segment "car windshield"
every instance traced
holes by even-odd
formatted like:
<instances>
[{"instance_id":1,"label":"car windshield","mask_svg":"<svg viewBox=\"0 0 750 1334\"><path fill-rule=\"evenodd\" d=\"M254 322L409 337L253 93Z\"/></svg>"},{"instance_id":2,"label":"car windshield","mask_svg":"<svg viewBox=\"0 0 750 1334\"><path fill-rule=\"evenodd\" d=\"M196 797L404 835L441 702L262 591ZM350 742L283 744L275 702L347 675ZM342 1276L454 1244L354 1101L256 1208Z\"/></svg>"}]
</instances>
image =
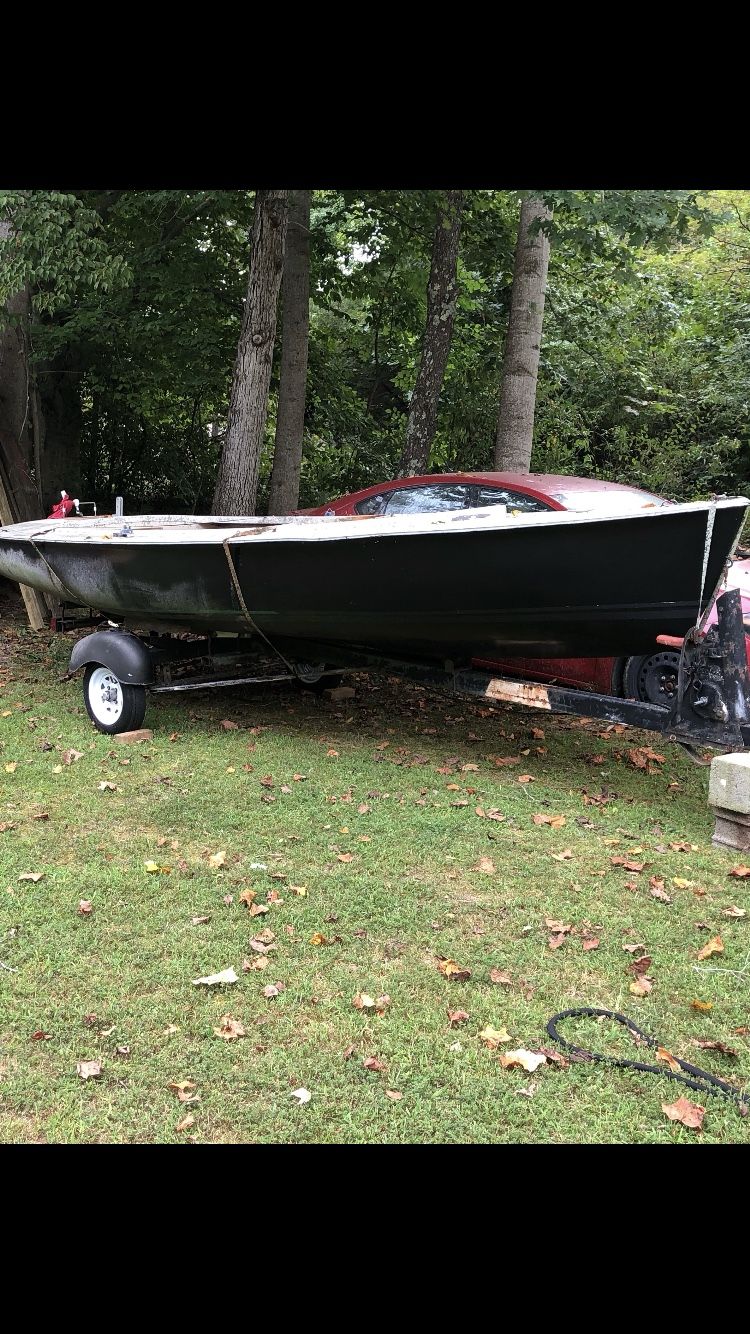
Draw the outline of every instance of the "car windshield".
<instances>
[{"instance_id":1,"label":"car windshield","mask_svg":"<svg viewBox=\"0 0 750 1334\"><path fill-rule=\"evenodd\" d=\"M567 491L563 490L551 493L554 498L568 510L581 512L595 510L610 512L627 512L636 509L643 509L667 506L672 502L648 492L640 490L590 490L576 489Z\"/></svg>"}]
</instances>

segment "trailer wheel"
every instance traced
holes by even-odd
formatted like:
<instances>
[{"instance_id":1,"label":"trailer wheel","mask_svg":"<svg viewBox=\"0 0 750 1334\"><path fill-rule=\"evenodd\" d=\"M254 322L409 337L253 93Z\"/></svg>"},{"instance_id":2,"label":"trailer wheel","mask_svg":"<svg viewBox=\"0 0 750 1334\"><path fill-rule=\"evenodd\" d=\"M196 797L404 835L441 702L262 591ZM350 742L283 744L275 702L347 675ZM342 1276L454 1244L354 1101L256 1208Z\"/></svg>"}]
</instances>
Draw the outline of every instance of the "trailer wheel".
<instances>
[{"instance_id":1,"label":"trailer wheel","mask_svg":"<svg viewBox=\"0 0 750 1334\"><path fill-rule=\"evenodd\" d=\"M671 705L677 693L680 655L673 650L663 650L650 654L628 658L625 666L623 684L623 692L626 698L634 698L640 701L663 705Z\"/></svg>"},{"instance_id":2,"label":"trailer wheel","mask_svg":"<svg viewBox=\"0 0 750 1334\"><path fill-rule=\"evenodd\" d=\"M146 692L143 686L123 684L108 667L91 662L86 668L83 680L84 701L89 716L99 731L108 734L114 734L134 730L140 727L144 717L146 705Z\"/></svg>"}]
</instances>

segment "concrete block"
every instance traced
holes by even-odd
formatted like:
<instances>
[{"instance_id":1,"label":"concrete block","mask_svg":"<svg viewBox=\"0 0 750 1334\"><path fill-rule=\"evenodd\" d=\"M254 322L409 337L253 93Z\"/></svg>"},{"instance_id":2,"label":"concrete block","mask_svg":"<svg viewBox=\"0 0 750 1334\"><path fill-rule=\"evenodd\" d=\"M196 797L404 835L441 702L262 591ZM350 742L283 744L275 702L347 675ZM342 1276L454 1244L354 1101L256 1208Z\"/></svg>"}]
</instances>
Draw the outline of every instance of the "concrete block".
<instances>
[{"instance_id":1,"label":"concrete block","mask_svg":"<svg viewBox=\"0 0 750 1334\"><path fill-rule=\"evenodd\" d=\"M709 787L709 805L728 811L750 814L750 751L717 756L711 761Z\"/></svg>"},{"instance_id":2,"label":"concrete block","mask_svg":"<svg viewBox=\"0 0 750 1334\"><path fill-rule=\"evenodd\" d=\"M713 845L728 847L746 852L750 849L750 815L735 812L714 807L715 825L712 841Z\"/></svg>"}]
</instances>

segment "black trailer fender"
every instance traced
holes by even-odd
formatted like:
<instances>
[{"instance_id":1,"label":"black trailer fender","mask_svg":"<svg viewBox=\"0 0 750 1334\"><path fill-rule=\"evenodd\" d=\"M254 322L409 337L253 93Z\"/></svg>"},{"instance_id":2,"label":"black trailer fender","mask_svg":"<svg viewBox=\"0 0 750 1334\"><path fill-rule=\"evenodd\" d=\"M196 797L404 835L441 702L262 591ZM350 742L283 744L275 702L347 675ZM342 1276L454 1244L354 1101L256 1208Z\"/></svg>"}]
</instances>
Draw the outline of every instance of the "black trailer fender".
<instances>
[{"instance_id":1,"label":"black trailer fender","mask_svg":"<svg viewBox=\"0 0 750 1334\"><path fill-rule=\"evenodd\" d=\"M153 659L148 647L135 634L120 630L101 630L78 641L72 651L68 673L69 677L89 663L96 663L109 668L122 684L139 685L149 685L154 681Z\"/></svg>"}]
</instances>

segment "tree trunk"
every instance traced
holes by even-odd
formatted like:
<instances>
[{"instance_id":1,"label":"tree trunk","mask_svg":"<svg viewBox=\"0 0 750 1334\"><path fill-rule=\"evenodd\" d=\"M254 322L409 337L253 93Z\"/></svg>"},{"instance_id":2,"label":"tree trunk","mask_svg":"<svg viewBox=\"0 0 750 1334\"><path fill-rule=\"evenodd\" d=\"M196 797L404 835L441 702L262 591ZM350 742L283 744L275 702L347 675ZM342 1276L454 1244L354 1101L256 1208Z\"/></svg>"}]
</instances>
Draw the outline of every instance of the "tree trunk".
<instances>
[{"instance_id":1,"label":"tree trunk","mask_svg":"<svg viewBox=\"0 0 750 1334\"><path fill-rule=\"evenodd\" d=\"M34 478L33 459L34 452L30 403L30 382L26 331L28 324L30 304L28 287L7 300L4 310L0 308L0 455L10 494L21 520L37 519L41 513L40 499ZM0 225L0 235L7 236L11 231L10 223L3 221Z\"/></svg>"},{"instance_id":2,"label":"tree trunk","mask_svg":"<svg viewBox=\"0 0 750 1334\"><path fill-rule=\"evenodd\" d=\"M310 224L311 190L300 190L294 196L290 205L282 285L282 338L279 398L268 511L272 515L287 514L298 507L303 441L308 353L310 264Z\"/></svg>"},{"instance_id":3,"label":"tree trunk","mask_svg":"<svg viewBox=\"0 0 750 1334\"><path fill-rule=\"evenodd\" d=\"M427 293L427 320L418 372L411 400L404 447L398 476L412 476L426 470L436 429L438 404L451 344L457 297L457 264L463 205L463 191L446 191L440 208L434 236L431 267Z\"/></svg>"},{"instance_id":4,"label":"tree trunk","mask_svg":"<svg viewBox=\"0 0 750 1334\"><path fill-rule=\"evenodd\" d=\"M80 385L81 367L75 351L71 350L55 357L53 361L41 364L35 372L34 378L39 408L42 500L47 508L60 499L60 490L65 489L71 497L103 502L106 509L111 502L110 497L81 496L81 437L83 422Z\"/></svg>"},{"instance_id":5,"label":"tree trunk","mask_svg":"<svg viewBox=\"0 0 750 1334\"><path fill-rule=\"evenodd\" d=\"M282 272L288 213L288 191L262 190L257 192L254 216L248 289L231 391L226 433L212 507L214 514L253 514L255 510L260 460L265 430L277 317L277 304Z\"/></svg>"},{"instance_id":6,"label":"tree trunk","mask_svg":"<svg viewBox=\"0 0 750 1334\"><path fill-rule=\"evenodd\" d=\"M528 472L531 460L536 393L549 254L549 241L542 229L529 235L529 228L537 220L548 221L552 215L539 197L529 197L522 202L514 265L511 306L504 353L495 449L495 468L504 471Z\"/></svg>"}]
</instances>

